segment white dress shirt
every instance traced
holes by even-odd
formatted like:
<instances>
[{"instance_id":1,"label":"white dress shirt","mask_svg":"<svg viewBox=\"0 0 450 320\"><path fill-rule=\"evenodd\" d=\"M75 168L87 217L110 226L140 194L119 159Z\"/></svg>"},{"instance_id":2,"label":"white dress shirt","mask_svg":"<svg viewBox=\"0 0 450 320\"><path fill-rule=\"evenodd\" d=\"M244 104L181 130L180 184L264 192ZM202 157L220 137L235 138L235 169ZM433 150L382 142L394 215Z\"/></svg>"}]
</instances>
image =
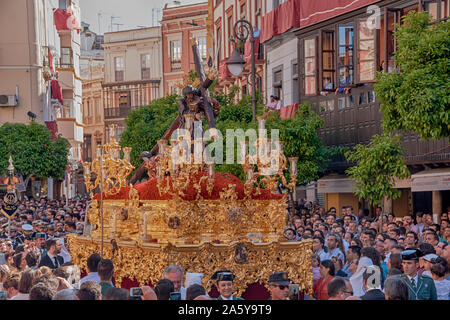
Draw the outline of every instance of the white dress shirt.
<instances>
[{"instance_id":1,"label":"white dress shirt","mask_svg":"<svg viewBox=\"0 0 450 320\"><path fill-rule=\"evenodd\" d=\"M95 282L100 283L100 278L97 272L90 272L89 274L84 277L80 279L79 284L80 285L85 282L90 281L91 281Z\"/></svg>"},{"instance_id":2,"label":"white dress shirt","mask_svg":"<svg viewBox=\"0 0 450 320\"><path fill-rule=\"evenodd\" d=\"M371 259L367 257L361 257L359 260L358 266L356 271L349 279L353 289L354 295L355 296L360 297L364 295L365 294L365 290L363 286L363 274L366 268L367 267L373 265L373 263Z\"/></svg>"}]
</instances>

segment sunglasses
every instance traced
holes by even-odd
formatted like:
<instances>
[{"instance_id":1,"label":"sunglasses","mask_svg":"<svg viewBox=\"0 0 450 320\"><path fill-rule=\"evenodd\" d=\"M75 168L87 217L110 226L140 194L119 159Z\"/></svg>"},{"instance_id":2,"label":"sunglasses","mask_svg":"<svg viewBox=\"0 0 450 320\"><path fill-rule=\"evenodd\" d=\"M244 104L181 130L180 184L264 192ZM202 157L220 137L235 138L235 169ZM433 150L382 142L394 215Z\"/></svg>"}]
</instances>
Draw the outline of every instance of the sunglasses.
<instances>
[{"instance_id":1,"label":"sunglasses","mask_svg":"<svg viewBox=\"0 0 450 320\"><path fill-rule=\"evenodd\" d=\"M289 288L289 285L278 285L278 286L280 290L284 290Z\"/></svg>"}]
</instances>

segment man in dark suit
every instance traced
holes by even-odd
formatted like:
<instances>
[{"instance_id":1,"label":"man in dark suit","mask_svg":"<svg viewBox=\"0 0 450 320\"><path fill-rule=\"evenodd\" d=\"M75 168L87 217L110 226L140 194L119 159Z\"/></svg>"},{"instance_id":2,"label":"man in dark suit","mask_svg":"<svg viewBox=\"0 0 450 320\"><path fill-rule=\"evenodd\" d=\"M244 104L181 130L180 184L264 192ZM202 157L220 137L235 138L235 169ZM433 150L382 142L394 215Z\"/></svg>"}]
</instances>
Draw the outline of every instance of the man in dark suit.
<instances>
[{"instance_id":1,"label":"man in dark suit","mask_svg":"<svg viewBox=\"0 0 450 320\"><path fill-rule=\"evenodd\" d=\"M64 262L64 261L63 257L58 254L61 252L61 245L60 240L56 239L50 239L46 241L47 253L47 254L42 257L40 262L39 267L43 266L47 266L53 270L61 266Z\"/></svg>"},{"instance_id":2,"label":"man in dark suit","mask_svg":"<svg viewBox=\"0 0 450 320\"><path fill-rule=\"evenodd\" d=\"M363 300L385 300L385 296L381 289L381 269L377 266L373 265L366 268L363 274L363 285L366 292L361 298Z\"/></svg>"}]
</instances>

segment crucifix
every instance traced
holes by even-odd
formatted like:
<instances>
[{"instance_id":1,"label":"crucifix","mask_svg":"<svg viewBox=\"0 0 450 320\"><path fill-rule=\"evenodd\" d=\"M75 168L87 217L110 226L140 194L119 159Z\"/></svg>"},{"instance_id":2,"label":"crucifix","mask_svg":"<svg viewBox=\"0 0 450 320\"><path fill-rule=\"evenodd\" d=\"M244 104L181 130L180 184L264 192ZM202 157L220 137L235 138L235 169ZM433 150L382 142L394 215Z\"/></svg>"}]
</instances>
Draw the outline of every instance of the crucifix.
<instances>
[{"instance_id":1,"label":"crucifix","mask_svg":"<svg viewBox=\"0 0 450 320\"><path fill-rule=\"evenodd\" d=\"M208 89L217 75L216 70L209 70L208 75L206 75L195 39L192 39L191 42L194 59L195 69L200 82L200 88L196 89L188 85L185 86L182 92L183 97L178 100L178 106L179 114L170 127L166 131L160 140L169 140L174 131L184 126L184 115L190 113L196 115L204 115L207 120L209 128L216 128L215 119L218 115L220 111L219 103L215 99L211 98ZM135 184L143 175L146 169L152 169L155 165L159 148L157 143L150 152L145 151L140 154L140 158L144 161L135 173L130 180L130 184Z\"/></svg>"}]
</instances>

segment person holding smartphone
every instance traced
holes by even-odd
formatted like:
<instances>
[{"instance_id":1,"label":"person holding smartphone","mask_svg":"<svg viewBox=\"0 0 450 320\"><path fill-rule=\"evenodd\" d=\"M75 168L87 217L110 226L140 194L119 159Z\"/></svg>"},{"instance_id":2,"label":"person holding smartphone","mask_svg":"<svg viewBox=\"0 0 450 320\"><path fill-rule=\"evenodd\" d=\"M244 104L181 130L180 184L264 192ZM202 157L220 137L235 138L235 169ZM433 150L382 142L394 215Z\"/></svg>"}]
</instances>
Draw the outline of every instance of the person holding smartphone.
<instances>
[{"instance_id":1,"label":"person holding smartphone","mask_svg":"<svg viewBox=\"0 0 450 320\"><path fill-rule=\"evenodd\" d=\"M235 297L233 294L234 289L233 285L233 281L236 277L235 275L228 270L224 270L226 271L217 271L211 278L211 280L216 280L216 286L220 294L217 300L243 300L245 299L239 297Z\"/></svg>"}]
</instances>

